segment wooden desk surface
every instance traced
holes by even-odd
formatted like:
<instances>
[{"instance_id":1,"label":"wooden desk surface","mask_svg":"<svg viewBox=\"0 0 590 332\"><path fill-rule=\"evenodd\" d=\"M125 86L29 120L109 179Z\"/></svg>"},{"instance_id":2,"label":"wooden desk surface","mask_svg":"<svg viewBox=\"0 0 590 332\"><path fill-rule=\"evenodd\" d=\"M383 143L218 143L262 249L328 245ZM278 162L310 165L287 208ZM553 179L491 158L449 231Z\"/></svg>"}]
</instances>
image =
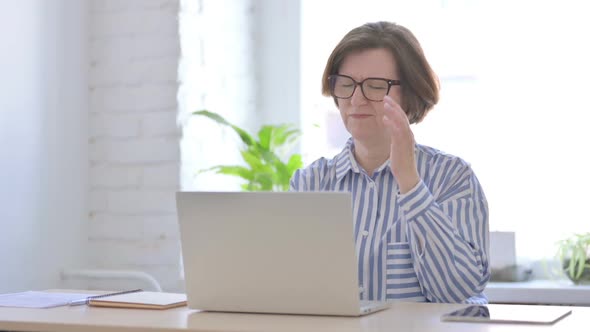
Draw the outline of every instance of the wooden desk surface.
<instances>
[{"instance_id":1,"label":"wooden desk surface","mask_svg":"<svg viewBox=\"0 0 590 332\"><path fill-rule=\"evenodd\" d=\"M46 309L0 308L0 330L21 331L86 331L90 332L139 331L313 331L336 331L340 332L353 331L438 331L468 332L487 331L587 331L590 324L590 307L572 307L572 314L553 325L496 324L476 323L443 322L439 320L442 314L464 306L455 304L401 303L395 303L390 309L359 318L341 317L253 314L200 312L186 307L159 311L136 309L118 309L81 306ZM490 305L491 308L506 305ZM528 306L532 311L537 306Z\"/></svg>"}]
</instances>

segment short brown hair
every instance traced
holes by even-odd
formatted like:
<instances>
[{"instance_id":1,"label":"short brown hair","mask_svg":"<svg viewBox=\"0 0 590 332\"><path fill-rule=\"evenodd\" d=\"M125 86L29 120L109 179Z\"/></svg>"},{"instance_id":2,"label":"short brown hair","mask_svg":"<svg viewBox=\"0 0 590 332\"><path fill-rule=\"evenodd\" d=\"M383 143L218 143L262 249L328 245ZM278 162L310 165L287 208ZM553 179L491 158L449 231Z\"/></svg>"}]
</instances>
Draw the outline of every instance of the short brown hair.
<instances>
[{"instance_id":1,"label":"short brown hair","mask_svg":"<svg viewBox=\"0 0 590 332\"><path fill-rule=\"evenodd\" d=\"M344 59L349 54L369 49L385 49L391 51L396 61L401 81L402 95L402 107L408 116L410 123L419 123L439 100L439 80L430 66L418 41L411 31L404 27L395 23L387 22L377 22L373 23L367 23L348 32L333 50L326 64L322 80L322 94L330 97L330 87L328 77L333 74L337 74ZM337 105L337 99L333 98Z\"/></svg>"}]
</instances>

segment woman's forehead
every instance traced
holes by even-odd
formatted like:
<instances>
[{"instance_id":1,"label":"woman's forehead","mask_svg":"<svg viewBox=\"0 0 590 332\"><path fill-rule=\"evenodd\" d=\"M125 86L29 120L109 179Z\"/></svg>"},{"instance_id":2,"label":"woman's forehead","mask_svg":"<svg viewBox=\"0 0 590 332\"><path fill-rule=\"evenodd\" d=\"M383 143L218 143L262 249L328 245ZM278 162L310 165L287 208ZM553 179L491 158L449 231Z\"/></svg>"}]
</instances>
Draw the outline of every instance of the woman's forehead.
<instances>
[{"instance_id":1,"label":"woman's forehead","mask_svg":"<svg viewBox=\"0 0 590 332\"><path fill-rule=\"evenodd\" d=\"M378 49L366 49L350 53L345 56L339 69L339 74L347 75L352 77L357 80L361 80L368 77L382 77L395 79L397 72L397 66L394 55L387 49L380 48Z\"/></svg>"}]
</instances>

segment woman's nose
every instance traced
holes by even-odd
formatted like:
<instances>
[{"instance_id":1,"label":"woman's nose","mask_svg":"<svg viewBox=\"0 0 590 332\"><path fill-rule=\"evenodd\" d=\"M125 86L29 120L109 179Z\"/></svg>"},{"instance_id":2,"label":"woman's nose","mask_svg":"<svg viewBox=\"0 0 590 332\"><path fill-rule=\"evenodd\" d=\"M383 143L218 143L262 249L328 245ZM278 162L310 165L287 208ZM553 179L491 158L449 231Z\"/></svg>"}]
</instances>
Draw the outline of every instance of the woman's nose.
<instances>
[{"instance_id":1,"label":"woman's nose","mask_svg":"<svg viewBox=\"0 0 590 332\"><path fill-rule=\"evenodd\" d=\"M358 85L354 91L353 95L351 97L351 104L355 106L362 105L368 102L367 101L367 100L362 92L362 89L360 85Z\"/></svg>"}]
</instances>

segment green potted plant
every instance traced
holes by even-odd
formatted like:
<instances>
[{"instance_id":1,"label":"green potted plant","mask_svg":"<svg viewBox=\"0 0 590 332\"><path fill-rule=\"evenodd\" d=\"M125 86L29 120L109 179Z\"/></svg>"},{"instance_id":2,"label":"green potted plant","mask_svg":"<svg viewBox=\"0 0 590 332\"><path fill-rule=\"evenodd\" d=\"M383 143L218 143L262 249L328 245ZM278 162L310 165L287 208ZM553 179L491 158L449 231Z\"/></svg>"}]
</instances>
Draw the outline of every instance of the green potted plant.
<instances>
[{"instance_id":1,"label":"green potted plant","mask_svg":"<svg viewBox=\"0 0 590 332\"><path fill-rule=\"evenodd\" d=\"M557 254L564 272L575 284L582 284L590 283L590 233L586 233L582 234L575 234L557 242L558 247Z\"/></svg>"},{"instance_id":2,"label":"green potted plant","mask_svg":"<svg viewBox=\"0 0 590 332\"><path fill-rule=\"evenodd\" d=\"M201 110L191 113L197 116L203 116L221 125L230 127L237 133L244 145L239 151L246 165L218 165L198 172L214 171L218 174L236 176L246 181L241 187L245 191L287 191L289 187L289 182L294 172L303 166L301 155L296 153L289 154L300 136L300 131L290 124L272 125L263 125L255 136L243 129L229 122L219 114L205 110Z\"/></svg>"}]
</instances>

